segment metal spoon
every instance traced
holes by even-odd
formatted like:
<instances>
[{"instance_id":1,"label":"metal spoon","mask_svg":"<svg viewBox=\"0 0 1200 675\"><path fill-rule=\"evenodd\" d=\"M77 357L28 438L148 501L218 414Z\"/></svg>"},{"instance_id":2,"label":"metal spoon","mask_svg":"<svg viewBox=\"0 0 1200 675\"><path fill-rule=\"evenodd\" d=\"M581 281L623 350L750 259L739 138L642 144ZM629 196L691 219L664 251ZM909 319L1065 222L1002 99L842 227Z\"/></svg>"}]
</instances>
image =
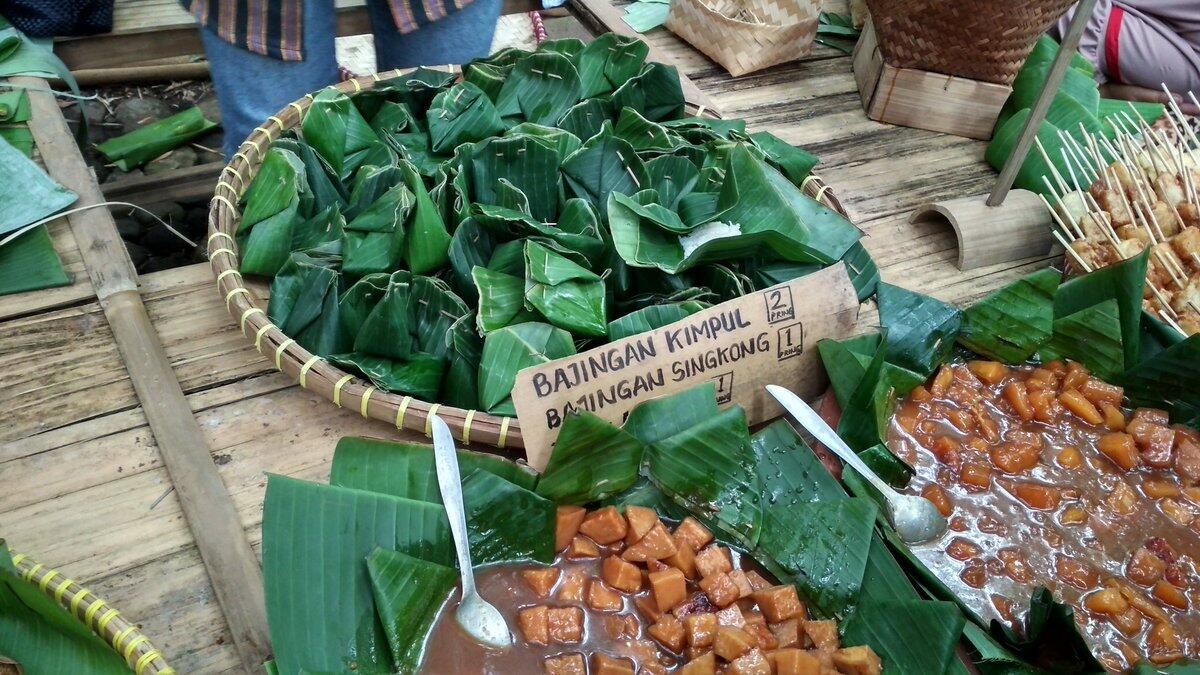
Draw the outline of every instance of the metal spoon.
<instances>
[{"instance_id":1,"label":"metal spoon","mask_svg":"<svg viewBox=\"0 0 1200 675\"><path fill-rule=\"evenodd\" d=\"M456 550L462 588L461 599L455 615L460 626L476 641L495 648L506 649L513 645L514 639L501 613L478 594L475 583L466 528L459 467L453 438L447 425L435 414L430 420L433 433L435 464L441 496L449 519L450 527Z\"/></svg>"},{"instance_id":2,"label":"metal spoon","mask_svg":"<svg viewBox=\"0 0 1200 675\"><path fill-rule=\"evenodd\" d=\"M930 540L942 534L947 528L946 520L929 500L922 497L899 494L876 475L818 414L799 397L786 388L775 385L767 385L766 389L795 419L819 441L862 476L883 495L887 505L887 516L897 533L904 542L914 544Z\"/></svg>"}]
</instances>

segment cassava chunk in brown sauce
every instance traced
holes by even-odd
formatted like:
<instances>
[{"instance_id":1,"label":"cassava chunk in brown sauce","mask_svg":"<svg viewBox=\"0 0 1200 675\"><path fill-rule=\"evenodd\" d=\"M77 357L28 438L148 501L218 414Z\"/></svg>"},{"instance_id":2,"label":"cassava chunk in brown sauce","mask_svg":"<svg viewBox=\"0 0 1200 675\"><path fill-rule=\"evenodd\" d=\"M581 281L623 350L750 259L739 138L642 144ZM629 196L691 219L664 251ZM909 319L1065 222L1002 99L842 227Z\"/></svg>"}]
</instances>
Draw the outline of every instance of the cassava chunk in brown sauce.
<instances>
[{"instance_id":1,"label":"cassava chunk in brown sauce","mask_svg":"<svg viewBox=\"0 0 1200 675\"><path fill-rule=\"evenodd\" d=\"M917 473L906 491L928 497L949 519L952 527L940 539L913 547L914 553L979 615L1022 627L1030 595L1037 586L1047 586L1058 600L1074 605L1081 631L1102 663L1111 670L1123 670L1139 659L1164 664L1183 657L1200 658L1200 435L1195 430L1170 425L1166 414L1154 409L1122 409L1123 391L1092 376L1078 363L1051 362L1042 366L1008 367L992 361L942 366L926 386L918 387L900 403L888 429L888 447L915 467Z\"/></svg>"},{"instance_id":2,"label":"cassava chunk in brown sauce","mask_svg":"<svg viewBox=\"0 0 1200 675\"><path fill-rule=\"evenodd\" d=\"M452 618L457 602L452 599L442 608L429 639L421 672L442 675L465 673L575 675L677 674L682 675L880 675L880 660L868 646L840 647L836 622L811 620L793 585L776 585L748 558L716 543L703 524L689 517L671 529L649 508L630 506L622 513L611 506L585 514L576 507L560 507L556 537L559 554L553 566L503 565L476 570L478 591L502 612L517 637L517 647L504 652L486 649L466 636Z\"/></svg>"}]
</instances>

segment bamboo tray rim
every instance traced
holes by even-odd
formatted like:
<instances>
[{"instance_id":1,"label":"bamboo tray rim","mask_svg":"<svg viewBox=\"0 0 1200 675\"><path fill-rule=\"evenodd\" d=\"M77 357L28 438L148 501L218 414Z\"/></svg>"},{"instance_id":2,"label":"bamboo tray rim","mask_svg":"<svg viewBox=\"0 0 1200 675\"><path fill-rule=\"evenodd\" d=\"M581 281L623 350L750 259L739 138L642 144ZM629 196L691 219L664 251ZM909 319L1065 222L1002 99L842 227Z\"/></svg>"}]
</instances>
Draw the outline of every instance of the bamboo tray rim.
<instances>
[{"instance_id":1,"label":"bamboo tray rim","mask_svg":"<svg viewBox=\"0 0 1200 675\"><path fill-rule=\"evenodd\" d=\"M35 586L69 612L73 618L87 626L110 648L123 658L130 671L138 675L175 675L176 671L167 662L163 654L139 628L124 617L106 601L58 571L36 562L26 555L10 551L12 560L23 580Z\"/></svg>"},{"instance_id":2,"label":"bamboo tray rim","mask_svg":"<svg viewBox=\"0 0 1200 675\"><path fill-rule=\"evenodd\" d=\"M240 222L239 201L253 180L272 142L300 123L315 94L310 93L284 107L251 132L221 172L210 205L206 251L216 282L217 290L243 335L252 340L256 351L268 358L275 368L302 386L333 402L335 406L356 409L361 416L386 422L401 430L406 429L432 436L430 415L439 415L463 444L481 443L500 449L524 449L518 420L426 401L381 389L360 376L351 374L301 347L268 319L262 299L248 286L239 269L240 259L234 234ZM376 84L401 77L416 69L401 69L354 78L331 86L349 96L373 88ZM847 213L830 188L814 173L802 181L801 191L847 218ZM703 105L694 112L698 117L706 114ZM458 66L449 66L453 74L461 74Z\"/></svg>"}]
</instances>

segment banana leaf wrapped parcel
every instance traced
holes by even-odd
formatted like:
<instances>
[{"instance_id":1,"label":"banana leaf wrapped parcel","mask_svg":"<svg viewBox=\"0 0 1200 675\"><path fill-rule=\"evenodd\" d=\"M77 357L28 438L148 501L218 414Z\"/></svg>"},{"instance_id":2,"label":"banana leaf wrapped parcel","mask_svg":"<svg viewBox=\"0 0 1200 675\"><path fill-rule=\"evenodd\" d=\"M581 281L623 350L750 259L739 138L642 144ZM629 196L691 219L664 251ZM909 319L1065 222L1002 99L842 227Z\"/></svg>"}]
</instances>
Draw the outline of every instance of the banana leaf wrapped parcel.
<instances>
[{"instance_id":1,"label":"banana leaf wrapped parcel","mask_svg":"<svg viewBox=\"0 0 1200 675\"><path fill-rule=\"evenodd\" d=\"M801 188L817 158L767 133L748 133L744 121L687 116L676 70L646 60L647 46L638 41L606 33L587 46L575 39L547 41L534 53L509 48L465 66L462 77L422 68L349 97L333 88L316 93L299 127L273 143L244 199L238 238L243 273L273 277L269 318L304 348L391 391L496 414L513 415L510 390L518 369L673 322L705 307L845 261L862 300L873 293L879 272L860 242L861 233L845 217L804 194Z\"/></svg>"}]
</instances>

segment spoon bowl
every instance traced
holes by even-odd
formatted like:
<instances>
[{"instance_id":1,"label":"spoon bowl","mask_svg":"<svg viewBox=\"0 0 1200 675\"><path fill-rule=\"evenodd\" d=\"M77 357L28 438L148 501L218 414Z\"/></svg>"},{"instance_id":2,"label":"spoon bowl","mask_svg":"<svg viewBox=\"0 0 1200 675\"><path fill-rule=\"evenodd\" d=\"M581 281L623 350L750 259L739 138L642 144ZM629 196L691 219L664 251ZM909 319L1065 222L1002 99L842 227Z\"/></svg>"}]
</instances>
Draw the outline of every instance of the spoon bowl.
<instances>
[{"instance_id":1,"label":"spoon bowl","mask_svg":"<svg viewBox=\"0 0 1200 675\"><path fill-rule=\"evenodd\" d=\"M802 399L786 388L776 385L767 385L766 389L798 423L872 485L884 498L887 518L903 542L910 544L922 543L937 537L947 529L947 521L930 501L922 497L900 494L875 474L823 419Z\"/></svg>"},{"instance_id":2,"label":"spoon bowl","mask_svg":"<svg viewBox=\"0 0 1200 675\"><path fill-rule=\"evenodd\" d=\"M504 618L498 610L479 595L475 584L463 504L460 473L454 441L448 426L434 414L430 419L433 435L436 471L441 495L447 514L456 551L461 580L462 592L460 602L455 614L456 620L468 635L482 644L499 649L509 649L515 642Z\"/></svg>"}]
</instances>

